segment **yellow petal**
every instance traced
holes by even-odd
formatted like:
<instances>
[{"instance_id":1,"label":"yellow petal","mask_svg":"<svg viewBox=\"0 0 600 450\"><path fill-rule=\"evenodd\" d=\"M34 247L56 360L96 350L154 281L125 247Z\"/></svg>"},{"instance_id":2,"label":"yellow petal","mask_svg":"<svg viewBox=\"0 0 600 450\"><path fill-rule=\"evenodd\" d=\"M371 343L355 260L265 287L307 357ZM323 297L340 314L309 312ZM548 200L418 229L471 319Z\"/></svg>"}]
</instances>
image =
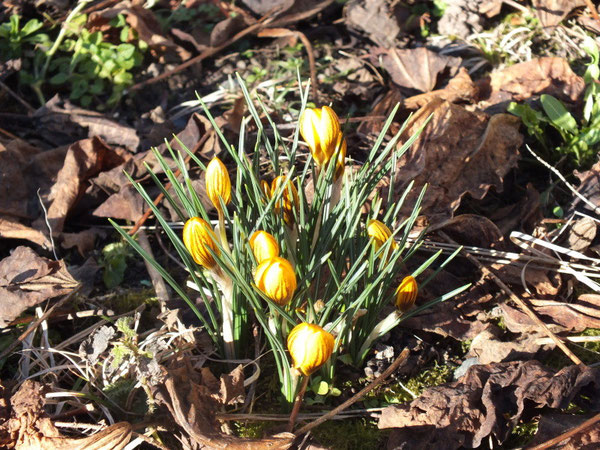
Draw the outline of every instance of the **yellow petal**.
<instances>
[{"instance_id":1,"label":"yellow petal","mask_svg":"<svg viewBox=\"0 0 600 450\"><path fill-rule=\"evenodd\" d=\"M332 353L335 343L335 338L329 333L319 326L314 324L302 323L293 328L287 338L287 345L292 361L292 366L305 376L308 376L317 370L328 360Z\"/></svg>"},{"instance_id":2,"label":"yellow petal","mask_svg":"<svg viewBox=\"0 0 600 450\"><path fill-rule=\"evenodd\" d=\"M274 208L275 214L279 214L283 210L284 221L291 226L294 221L294 210L297 210L299 205L299 200L298 193L294 184L294 183L288 180L283 190L280 200L275 203ZM277 176L272 182L271 187L271 195L274 195L280 189L280 185L285 182L286 176Z\"/></svg>"},{"instance_id":3,"label":"yellow petal","mask_svg":"<svg viewBox=\"0 0 600 450\"><path fill-rule=\"evenodd\" d=\"M410 276L406 276L402 281L396 291L395 300L395 304L397 308L403 312L405 312L412 308L415 303L418 293L418 286L416 281L414 277Z\"/></svg>"},{"instance_id":4,"label":"yellow petal","mask_svg":"<svg viewBox=\"0 0 600 450\"><path fill-rule=\"evenodd\" d=\"M226 167L219 158L214 157L208 165L206 169L205 179L206 183L206 191L209 198L218 211L222 211L221 203L219 199L221 199L226 206L231 201L231 184L228 172Z\"/></svg>"},{"instance_id":5,"label":"yellow petal","mask_svg":"<svg viewBox=\"0 0 600 450\"><path fill-rule=\"evenodd\" d=\"M250 237L249 242L251 248L256 259L259 264L268 259L279 256L279 247L277 241L272 235L265 231L261 230L257 231Z\"/></svg>"},{"instance_id":6,"label":"yellow petal","mask_svg":"<svg viewBox=\"0 0 600 450\"><path fill-rule=\"evenodd\" d=\"M375 219L369 221L367 225L367 233L369 237L373 239L374 246L376 251L391 237L392 233L390 229L386 225L380 221ZM394 241L391 245L391 250L396 250L398 246L397 242Z\"/></svg>"},{"instance_id":7,"label":"yellow petal","mask_svg":"<svg viewBox=\"0 0 600 450\"><path fill-rule=\"evenodd\" d=\"M191 217L185 224L183 230L183 241L185 246L196 263L208 269L212 269L217 264L209 249L211 249L216 255L220 254L217 244L217 237L209 224L201 218L197 217Z\"/></svg>"},{"instance_id":8,"label":"yellow petal","mask_svg":"<svg viewBox=\"0 0 600 450\"><path fill-rule=\"evenodd\" d=\"M269 299L282 306L288 303L292 298L297 286L296 275L293 267L290 262L283 258L279 257L275 257L264 261L258 265L254 277L255 284Z\"/></svg>"},{"instance_id":9,"label":"yellow petal","mask_svg":"<svg viewBox=\"0 0 600 450\"><path fill-rule=\"evenodd\" d=\"M300 119L300 132L310 149L316 164L321 167L325 167L335 152L339 141L338 137L340 133L340 125L338 115L328 106L324 106L320 109L315 108L313 109L309 108L304 111Z\"/></svg>"}]
</instances>

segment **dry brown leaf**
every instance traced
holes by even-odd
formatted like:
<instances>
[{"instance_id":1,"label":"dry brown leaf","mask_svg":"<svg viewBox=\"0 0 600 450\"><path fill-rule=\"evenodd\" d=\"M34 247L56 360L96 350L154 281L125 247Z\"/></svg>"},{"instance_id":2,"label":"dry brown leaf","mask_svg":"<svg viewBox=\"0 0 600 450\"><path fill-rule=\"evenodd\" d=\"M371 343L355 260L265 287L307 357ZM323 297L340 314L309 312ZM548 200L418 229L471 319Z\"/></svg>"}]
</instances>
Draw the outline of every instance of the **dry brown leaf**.
<instances>
[{"instance_id":1,"label":"dry brown leaf","mask_svg":"<svg viewBox=\"0 0 600 450\"><path fill-rule=\"evenodd\" d=\"M258 15L262 16L270 12L284 12L290 8L295 4L294 0L241 0L242 5L243 4L253 12Z\"/></svg>"},{"instance_id":2,"label":"dry brown leaf","mask_svg":"<svg viewBox=\"0 0 600 450\"><path fill-rule=\"evenodd\" d=\"M569 331L580 332L588 328L600 328L600 295L594 294L583 294L575 302L568 303L551 300L545 300L533 299L529 300L529 304L540 318L556 332L563 331ZM520 311L506 304L502 304L501 307L507 328L512 332L527 333L538 328L529 317Z\"/></svg>"},{"instance_id":3,"label":"dry brown leaf","mask_svg":"<svg viewBox=\"0 0 600 450\"><path fill-rule=\"evenodd\" d=\"M45 234L40 231L24 225L18 222L0 218L0 238L11 239L21 239L29 241L39 245L46 250L50 250L52 246L50 241Z\"/></svg>"},{"instance_id":4,"label":"dry brown leaf","mask_svg":"<svg viewBox=\"0 0 600 450\"><path fill-rule=\"evenodd\" d=\"M38 304L47 299L69 293L78 285L77 281L69 274L63 261L53 261L38 256L34 251L27 247L20 246L13 250L11 255L0 261L0 296L2 300L0 304L0 328L19 316L25 309Z\"/></svg>"},{"instance_id":5,"label":"dry brown leaf","mask_svg":"<svg viewBox=\"0 0 600 450\"><path fill-rule=\"evenodd\" d=\"M409 109L417 109L429 103L434 97L438 97L451 103L462 102L471 102L478 96L478 90L465 68L461 67L457 75L449 81L447 87L440 89L410 97L404 100L403 106Z\"/></svg>"},{"instance_id":6,"label":"dry brown leaf","mask_svg":"<svg viewBox=\"0 0 600 450\"><path fill-rule=\"evenodd\" d=\"M61 237L62 239L61 246L66 249L76 247L78 252L82 256L86 256L88 252L93 251L97 236L105 236L105 232L98 228L91 228L75 233L62 233Z\"/></svg>"},{"instance_id":7,"label":"dry brown leaf","mask_svg":"<svg viewBox=\"0 0 600 450\"><path fill-rule=\"evenodd\" d=\"M571 227L569 227L566 245L569 249L580 252L585 252L589 247L596 236L597 232L597 226L594 219L587 217L583 217L573 223Z\"/></svg>"},{"instance_id":8,"label":"dry brown leaf","mask_svg":"<svg viewBox=\"0 0 600 450\"><path fill-rule=\"evenodd\" d=\"M396 179L396 198L402 194L410 180L414 180L414 186L405 203L403 211L406 215L412 209L422 187L428 185L422 204L422 212L429 220L431 224L440 224L451 218L460 203L462 197L467 193L477 199L483 198L491 186L498 192L502 191L504 175L517 163L518 151L523 139L519 131L520 119L512 115L500 114L489 116L483 113L468 112L465 108L436 98L416 112L402 137L405 140L431 119L413 145L398 162L394 175Z\"/></svg>"},{"instance_id":9,"label":"dry brown leaf","mask_svg":"<svg viewBox=\"0 0 600 450\"><path fill-rule=\"evenodd\" d=\"M390 10L390 6L386 0L367 0L362 2L358 1L350 2L345 9L345 21L349 27L363 31L368 34L371 40L380 45L386 48L393 47L396 38L401 31L397 16Z\"/></svg>"},{"instance_id":10,"label":"dry brown leaf","mask_svg":"<svg viewBox=\"0 0 600 450\"><path fill-rule=\"evenodd\" d=\"M219 382L206 367L199 373L183 365L169 371L166 377L164 385L156 389L156 400L167 407L176 423L184 430L188 437L198 448L231 449L235 450L250 449L264 450L279 449L286 449L290 447L294 438L293 434L287 433L261 439L239 438L221 433L215 414L222 402L232 400L231 392L243 390L243 376L238 368ZM231 391L233 380L239 386ZM223 381L230 377L229 381Z\"/></svg>"},{"instance_id":11,"label":"dry brown leaf","mask_svg":"<svg viewBox=\"0 0 600 450\"><path fill-rule=\"evenodd\" d=\"M541 416L538 425L538 430L533 439L527 444L529 448L542 444L580 425L593 416L589 414L577 415L573 415L557 413L548 413ZM592 426L571 437L566 441L561 442L559 446L555 446L551 448L563 450L593 450L597 448L600 441L600 427L596 426Z\"/></svg>"},{"instance_id":12,"label":"dry brown leaf","mask_svg":"<svg viewBox=\"0 0 600 450\"><path fill-rule=\"evenodd\" d=\"M21 386L17 392L10 400L10 406L6 405L10 415L4 422L0 417L0 444L3 448L25 450L122 450L129 442L132 435L131 424L124 422L117 423L92 436L81 438L71 438L62 435L48 417L44 410L44 389L42 385L28 379Z\"/></svg>"},{"instance_id":13,"label":"dry brown leaf","mask_svg":"<svg viewBox=\"0 0 600 450\"><path fill-rule=\"evenodd\" d=\"M535 332L525 334L507 341L501 339L502 331L497 327L493 325L488 325L483 331L473 338L469 351L464 358L477 358L477 364L487 364L518 360L529 360L534 358L541 346L540 344L536 342L538 338L546 336Z\"/></svg>"},{"instance_id":14,"label":"dry brown leaf","mask_svg":"<svg viewBox=\"0 0 600 450\"><path fill-rule=\"evenodd\" d=\"M489 80L490 96L483 102L487 105L494 105L509 101L523 101L537 94L548 94L558 98L564 102L576 103L585 90L584 80L573 72L569 64L565 59L557 57L543 57L514 65L492 73Z\"/></svg>"},{"instance_id":15,"label":"dry brown leaf","mask_svg":"<svg viewBox=\"0 0 600 450\"><path fill-rule=\"evenodd\" d=\"M423 394L408 405L391 406L384 409L379 420L379 428L394 428L387 448L425 448L456 449L462 446L470 448L478 447L486 437L493 435L500 443L505 440L524 414L530 414L533 408L566 408L571 402L587 410L600 410L600 369L583 366L570 366L556 373L544 367L538 361L514 362L472 366L458 381L426 389Z\"/></svg>"},{"instance_id":16,"label":"dry brown leaf","mask_svg":"<svg viewBox=\"0 0 600 450\"><path fill-rule=\"evenodd\" d=\"M383 65L392 78L393 82L403 88L414 89L424 92L428 92L434 89L437 81L438 74L450 67L458 67L461 61L460 58L441 55L423 47L411 49L403 49L393 48L388 50L383 57Z\"/></svg>"},{"instance_id":17,"label":"dry brown leaf","mask_svg":"<svg viewBox=\"0 0 600 450\"><path fill-rule=\"evenodd\" d=\"M585 6L586 4L585 0L532 0L532 4L536 11L536 13L543 27L554 27L560 23L572 10L578 7Z\"/></svg>"},{"instance_id":18,"label":"dry brown leaf","mask_svg":"<svg viewBox=\"0 0 600 450\"><path fill-rule=\"evenodd\" d=\"M580 179L580 184L578 188L580 194L598 208L600 205L600 160L588 170L583 172L574 171L575 176ZM573 202L568 212L572 212L582 201L577 197L574 197ZM592 210L591 207L584 203L582 206L586 209Z\"/></svg>"},{"instance_id":19,"label":"dry brown leaf","mask_svg":"<svg viewBox=\"0 0 600 450\"><path fill-rule=\"evenodd\" d=\"M111 169L123 163L124 159L121 154L109 147L100 138L93 138L79 141L71 145L67 152L62 169L58 172L57 179L48 196L49 202L47 218L54 233L62 232L67 215L84 193L89 180L103 171ZM43 221L39 218L38 223Z\"/></svg>"}]
</instances>

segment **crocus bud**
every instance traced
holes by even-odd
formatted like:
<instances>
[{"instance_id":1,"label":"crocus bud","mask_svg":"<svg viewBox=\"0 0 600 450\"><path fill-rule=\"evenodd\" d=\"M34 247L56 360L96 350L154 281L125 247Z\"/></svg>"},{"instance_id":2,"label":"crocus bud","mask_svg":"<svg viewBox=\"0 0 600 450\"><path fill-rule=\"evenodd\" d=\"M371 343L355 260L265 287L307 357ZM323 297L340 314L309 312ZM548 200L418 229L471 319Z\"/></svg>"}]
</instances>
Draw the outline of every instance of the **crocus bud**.
<instances>
[{"instance_id":1,"label":"crocus bud","mask_svg":"<svg viewBox=\"0 0 600 450\"><path fill-rule=\"evenodd\" d=\"M290 262L283 258L279 257L275 257L264 261L258 265L254 277L254 281L256 285L269 299L282 306L288 303L291 299L297 286L296 276L293 268Z\"/></svg>"},{"instance_id":2,"label":"crocus bud","mask_svg":"<svg viewBox=\"0 0 600 450\"><path fill-rule=\"evenodd\" d=\"M282 209L284 220L290 227L294 221L294 209L297 209L299 205L299 197L296 188L293 183L288 178L288 180L284 187L280 200L275 203L274 208L275 213L279 214ZM285 182L286 176L278 176L271 182L271 196L275 195L280 188L280 185Z\"/></svg>"},{"instance_id":3,"label":"crocus bud","mask_svg":"<svg viewBox=\"0 0 600 450\"><path fill-rule=\"evenodd\" d=\"M418 286L416 281L414 277L410 276L406 276L402 281L396 291L395 298L395 305L400 311L405 312L412 308L415 302L418 292Z\"/></svg>"},{"instance_id":4,"label":"crocus bud","mask_svg":"<svg viewBox=\"0 0 600 450\"><path fill-rule=\"evenodd\" d=\"M260 230L253 233L249 240L250 246L256 259L259 264L268 259L279 256L279 246L276 240L272 235L265 231Z\"/></svg>"},{"instance_id":5,"label":"crocus bud","mask_svg":"<svg viewBox=\"0 0 600 450\"><path fill-rule=\"evenodd\" d=\"M209 198L215 207L220 212L222 212L221 203L219 199L221 199L226 206L231 201L231 184L228 172L226 167L219 158L214 157L207 166L205 175L206 187L206 191Z\"/></svg>"},{"instance_id":6,"label":"crocus bud","mask_svg":"<svg viewBox=\"0 0 600 450\"><path fill-rule=\"evenodd\" d=\"M320 109L316 108L307 108L303 113L299 120L300 131L301 135L308 145L315 161L320 167L325 167L334 154L339 143L339 137L341 133L339 119L335 112L329 106L324 106Z\"/></svg>"},{"instance_id":7,"label":"crocus bud","mask_svg":"<svg viewBox=\"0 0 600 450\"><path fill-rule=\"evenodd\" d=\"M208 269L214 268L217 264L209 249L215 254L219 256L220 252L216 243L218 238L208 223L200 217L191 217L185 224L183 230L183 240L184 244L196 263L197 263Z\"/></svg>"},{"instance_id":8,"label":"crocus bud","mask_svg":"<svg viewBox=\"0 0 600 450\"><path fill-rule=\"evenodd\" d=\"M333 351L335 343L335 339L333 335L326 331L318 325L306 323L301 323L293 328L288 336L287 345L289 351L292 359L292 367L307 377L320 368L329 358Z\"/></svg>"},{"instance_id":9,"label":"crocus bud","mask_svg":"<svg viewBox=\"0 0 600 450\"><path fill-rule=\"evenodd\" d=\"M265 180L260 180L260 183L261 189L265 196L269 199L271 198L271 189L269 183Z\"/></svg>"},{"instance_id":10,"label":"crocus bud","mask_svg":"<svg viewBox=\"0 0 600 450\"><path fill-rule=\"evenodd\" d=\"M367 233L369 237L373 239L374 246L376 251L378 251L392 235L391 231L385 224L378 220L370 220L367 225ZM391 250L396 250L398 246L397 242L393 241L391 245Z\"/></svg>"}]
</instances>

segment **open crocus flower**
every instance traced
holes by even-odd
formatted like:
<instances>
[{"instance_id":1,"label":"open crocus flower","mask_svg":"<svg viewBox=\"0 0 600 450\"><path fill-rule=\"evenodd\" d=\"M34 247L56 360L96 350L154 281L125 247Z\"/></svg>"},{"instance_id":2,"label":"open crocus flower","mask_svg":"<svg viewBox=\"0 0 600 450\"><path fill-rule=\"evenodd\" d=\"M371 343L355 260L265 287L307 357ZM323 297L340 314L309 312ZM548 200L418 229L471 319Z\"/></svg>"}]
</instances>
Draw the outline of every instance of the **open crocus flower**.
<instances>
[{"instance_id":1,"label":"open crocus flower","mask_svg":"<svg viewBox=\"0 0 600 450\"><path fill-rule=\"evenodd\" d=\"M262 230L258 230L250 237L249 242L251 248L256 259L259 264L266 260L279 256L279 246L275 238L267 232Z\"/></svg>"},{"instance_id":2,"label":"open crocus flower","mask_svg":"<svg viewBox=\"0 0 600 450\"><path fill-rule=\"evenodd\" d=\"M301 135L308 145L315 162L321 167L325 167L334 154L342 138L339 119L333 109L328 106L324 106L321 108L307 108L303 113L299 120L300 131Z\"/></svg>"},{"instance_id":3,"label":"open crocus flower","mask_svg":"<svg viewBox=\"0 0 600 450\"><path fill-rule=\"evenodd\" d=\"M293 267L289 261L280 257L274 257L264 261L258 265L254 277L254 281L256 285L269 299L282 306L288 303L292 298L297 286L297 282L295 272Z\"/></svg>"},{"instance_id":4,"label":"open crocus flower","mask_svg":"<svg viewBox=\"0 0 600 450\"><path fill-rule=\"evenodd\" d=\"M369 237L373 239L374 246L376 251L378 251L392 235L391 231L385 224L378 220L373 219L369 221L367 225L367 233ZM393 241L391 245L391 251L398 249L398 242Z\"/></svg>"},{"instance_id":5,"label":"open crocus flower","mask_svg":"<svg viewBox=\"0 0 600 450\"><path fill-rule=\"evenodd\" d=\"M287 342L287 346L291 356L293 368L305 376L309 376L317 370L328 360L332 353L334 348L335 340L334 336L316 324L302 323L293 328L288 337Z\"/></svg>"},{"instance_id":6,"label":"open crocus flower","mask_svg":"<svg viewBox=\"0 0 600 450\"><path fill-rule=\"evenodd\" d=\"M207 195L215 207L220 213L222 212L221 199L226 206L231 201L231 184L229 175L226 167L219 158L214 157L207 166L205 176Z\"/></svg>"},{"instance_id":7,"label":"open crocus flower","mask_svg":"<svg viewBox=\"0 0 600 450\"><path fill-rule=\"evenodd\" d=\"M414 277L410 276L406 276L402 281L396 291L395 298L395 305L400 311L405 312L412 308L415 303L417 297L418 291L418 286L416 281Z\"/></svg>"},{"instance_id":8,"label":"open crocus flower","mask_svg":"<svg viewBox=\"0 0 600 450\"><path fill-rule=\"evenodd\" d=\"M280 200L275 203L274 208L275 214L279 214L282 209L283 211L283 217L285 222L290 226L294 223L294 209L297 209L299 205L299 196L293 182L288 179L288 180L284 187ZM271 183L270 196L275 195L281 184L285 182L286 176L281 175L275 178Z\"/></svg>"},{"instance_id":9,"label":"open crocus flower","mask_svg":"<svg viewBox=\"0 0 600 450\"><path fill-rule=\"evenodd\" d=\"M201 218L197 217L191 217L185 224L183 230L183 240L184 244L194 260L197 263L208 269L213 269L217 264L209 249L213 251L214 254L219 255L220 252L216 243L218 238L209 224Z\"/></svg>"}]
</instances>

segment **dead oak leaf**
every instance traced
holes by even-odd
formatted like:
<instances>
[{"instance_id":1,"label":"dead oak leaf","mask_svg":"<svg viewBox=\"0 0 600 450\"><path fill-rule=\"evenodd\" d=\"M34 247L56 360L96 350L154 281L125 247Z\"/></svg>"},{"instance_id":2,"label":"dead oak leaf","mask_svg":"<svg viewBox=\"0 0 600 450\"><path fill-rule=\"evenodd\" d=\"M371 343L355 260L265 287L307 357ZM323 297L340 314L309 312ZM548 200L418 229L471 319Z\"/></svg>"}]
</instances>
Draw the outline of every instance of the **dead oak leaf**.
<instances>
[{"instance_id":1,"label":"dead oak leaf","mask_svg":"<svg viewBox=\"0 0 600 450\"><path fill-rule=\"evenodd\" d=\"M424 126L425 127L413 145L397 163L394 174L396 181L395 188L396 199L402 195L410 180L414 180L414 186L405 203L403 213L408 214L413 208L422 186L428 185L421 207L431 224L443 223L450 218L458 207L463 196L468 193L474 198L482 199L492 186L499 192L502 191L504 175L517 164L518 152L523 138L519 131L520 121L517 117L505 114L488 115L480 112L470 112L461 106L436 98L415 113L401 139L405 141Z\"/></svg>"},{"instance_id":2,"label":"dead oak leaf","mask_svg":"<svg viewBox=\"0 0 600 450\"><path fill-rule=\"evenodd\" d=\"M502 443L524 414L534 408L566 408L571 402L587 409L598 410L600 406L600 369L583 366L570 366L556 373L544 367L538 361L514 362L472 366L458 381L426 389L422 395L409 404L388 407L383 410L378 425L379 429L394 428L387 448L432 448L455 449L461 447L476 448L489 436L493 435ZM418 436L414 431L422 431ZM422 441L416 442L417 436Z\"/></svg>"},{"instance_id":3,"label":"dead oak leaf","mask_svg":"<svg viewBox=\"0 0 600 450\"><path fill-rule=\"evenodd\" d=\"M383 57L383 65L390 75L394 83L404 88L414 89L424 92L428 92L434 89L437 82L438 75L448 67L458 67L461 61L460 58L444 56L423 47L411 49L404 49L392 48L388 50Z\"/></svg>"},{"instance_id":4,"label":"dead oak leaf","mask_svg":"<svg viewBox=\"0 0 600 450\"><path fill-rule=\"evenodd\" d=\"M585 90L584 80L573 72L569 64L565 59L557 57L542 57L514 65L491 74L489 80L485 79L479 82L482 91L485 84L489 83L489 97L484 100L484 105L494 105L508 101L523 101L537 94L549 94L565 102L576 103Z\"/></svg>"},{"instance_id":5,"label":"dead oak leaf","mask_svg":"<svg viewBox=\"0 0 600 450\"><path fill-rule=\"evenodd\" d=\"M64 261L53 261L39 256L30 248L21 246L14 249L11 255L0 261L0 304L0 327L5 326L20 315L23 311L30 307L38 304L46 299L66 294L75 289L78 283L67 270Z\"/></svg>"},{"instance_id":6,"label":"dead oak leaf","mask_svg":"<svg viewBox=\"0 0 600 450\"><path fill-rule=\"evenodd\" d=\"M130 441L132 434L131 424L124 422L117 423L92 436L81 438L73 438L62 435L44 411L44 389L42 385L30 380L26 380L12 397L8 409L10 415L7 420L0 420L0 445L4 448L16 448L26 450L119 450L124 448Z\"/></svg>"},{"instance_id":7,"label":"dead oak leaf","mask_svg":"<svg viewBox=\"0 0 600 450\"><path fill-rule=\"evenodd\" d=\"M543 28L553 27L557 26L572 10L578 7L585 6L586 2L583 0L532 0L532 4Z\"/></svg>"},{"instance_id":8,"label":"dead oak leaf","mask_svg":"<svg viewBox=\"0 0 600 450\"><path fill-rule=\"evenodd\" d=\"M48 250L51 249L51 243L44 233L15 221L8 219L0 218L0 238L9 239L21 239L29 241L39 245L43 248Z\"/></svg>"}]
</instances>

